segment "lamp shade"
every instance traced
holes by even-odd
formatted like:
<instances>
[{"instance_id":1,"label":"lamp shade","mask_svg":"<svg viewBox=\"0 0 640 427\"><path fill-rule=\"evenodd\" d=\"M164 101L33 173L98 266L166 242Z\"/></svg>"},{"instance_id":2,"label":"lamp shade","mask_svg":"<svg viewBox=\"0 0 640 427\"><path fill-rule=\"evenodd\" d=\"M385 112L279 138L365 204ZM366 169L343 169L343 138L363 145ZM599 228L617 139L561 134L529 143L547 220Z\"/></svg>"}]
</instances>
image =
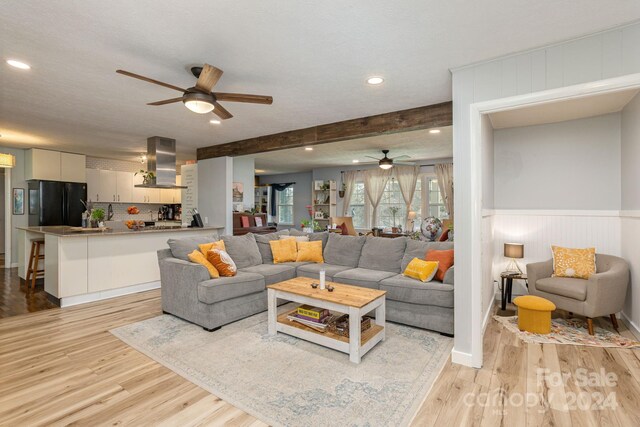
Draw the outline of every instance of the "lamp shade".
<instances>
[{"instance_id":1,"label":"lamp shade","mask_svg":"<svg viewBox=\"0 0 640 427\"><path fill-rule=\"evenodd\" d=\"M408 219L410 220L414 220L416 217L416 212L414 211L409 211L408 215Z\"/></svg>"},{"instance_id":2,"label":"lamp shade","mask_svg":"<svg viewBox=\"0 0 640 427\"><path fill-rule=\"evenodd\" d=\"M9 154L0 153L0 168L13 168L15 165L15 158L13 155Z\"/></svg>"},{"instance_id":3,"label":"lamp shade","mask_svg":"<svg viewBox=\"0 0 640 427\"><path fill-rule=\"evenodd\" d=\"M515 258L519 259L524 257L524 245L520 243L504 243L504 256L507 258Z\"/></svg>"}]
</instances>

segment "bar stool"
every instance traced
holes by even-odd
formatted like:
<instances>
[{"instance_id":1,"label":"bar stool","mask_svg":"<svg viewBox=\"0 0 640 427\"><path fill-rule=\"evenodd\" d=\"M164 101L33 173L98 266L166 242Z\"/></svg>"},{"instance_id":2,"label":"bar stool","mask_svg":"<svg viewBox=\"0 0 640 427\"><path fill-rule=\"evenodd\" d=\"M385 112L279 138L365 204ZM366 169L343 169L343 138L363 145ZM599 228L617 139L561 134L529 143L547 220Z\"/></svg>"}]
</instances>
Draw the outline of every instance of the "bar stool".
<instances>
[{"instance_id":1,"label":"bar stool","mask_svg":"<svg viewBox=\"0 0 640 427\"><path fill-rule=\"evenodd\" d=\"M31 289L35 289L36 280L39 278L44 278L44 267L41 269L39 269L39 260L43 260L45 256L43 252L41 255L41 249L44 245L44 240L33 240L31 244L30 258L27 272L26 279L27 285L30 280L31 282Z\"/></svg>"}]
</instances>

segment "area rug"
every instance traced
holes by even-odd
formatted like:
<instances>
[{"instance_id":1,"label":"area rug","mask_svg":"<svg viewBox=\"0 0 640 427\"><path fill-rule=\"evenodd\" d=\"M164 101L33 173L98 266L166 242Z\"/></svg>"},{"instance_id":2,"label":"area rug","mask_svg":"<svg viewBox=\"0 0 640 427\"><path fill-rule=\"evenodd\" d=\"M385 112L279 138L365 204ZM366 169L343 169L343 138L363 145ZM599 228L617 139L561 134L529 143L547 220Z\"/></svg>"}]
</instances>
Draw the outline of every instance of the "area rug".
<instances>
[{"instance_id":1,"label":"area rug","mask_svg":"<svg viewBox=\"0 0 640 427\"><path fill-rule=\"evenodd\" d=\"M640 342L633 340L627 338L602 327L595 327L593 336L589 334L584 321L580 319L565 319L561 318L551 319L551 334L538 334L519 330L517 323L517 316L506 317L494 316L496 320L524 341L530 343L543 343L581 345L599 347L624 348L636 348L640 347Z\"/></svg>"},{"instance_id":2,"label":"area rug","mask_svg":"<svg viewBox=\"0 0 640 427\"><path fill-rule=\"evenodd\" d=\"M273 426L393 426L408 425L446 362L454 340L432 332L387 322L386 340L378 344L364 356L360 364L350 363L348 355L283 334L271 337L267 332L267 313L261 313L210 333L197 326L168 315L164 315L111 330L114 335L129 345L220 398Z\"/></svg>"}]
</instances>

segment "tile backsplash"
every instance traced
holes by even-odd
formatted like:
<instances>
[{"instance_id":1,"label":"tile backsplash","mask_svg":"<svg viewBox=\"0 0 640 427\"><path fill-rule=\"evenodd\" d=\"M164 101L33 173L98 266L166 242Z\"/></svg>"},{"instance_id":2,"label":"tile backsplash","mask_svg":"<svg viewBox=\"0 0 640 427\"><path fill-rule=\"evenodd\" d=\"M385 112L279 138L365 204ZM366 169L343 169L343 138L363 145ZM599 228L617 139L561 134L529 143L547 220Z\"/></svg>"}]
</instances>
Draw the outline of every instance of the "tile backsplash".
<instances>
[{"instance_id":1,"label":"tile backsplash","mask_svg":"<svg viewBox=\"0 0 640 427\"><path fill-rule=\"evenodd\" d=\"M137 172L141 170L141 169L146 170L148 165L145 163L126 161L113 159L92 157L86 156L86 167L90 169L95 169L110 170L126 172Z\"/></svg>"}]
</instances>

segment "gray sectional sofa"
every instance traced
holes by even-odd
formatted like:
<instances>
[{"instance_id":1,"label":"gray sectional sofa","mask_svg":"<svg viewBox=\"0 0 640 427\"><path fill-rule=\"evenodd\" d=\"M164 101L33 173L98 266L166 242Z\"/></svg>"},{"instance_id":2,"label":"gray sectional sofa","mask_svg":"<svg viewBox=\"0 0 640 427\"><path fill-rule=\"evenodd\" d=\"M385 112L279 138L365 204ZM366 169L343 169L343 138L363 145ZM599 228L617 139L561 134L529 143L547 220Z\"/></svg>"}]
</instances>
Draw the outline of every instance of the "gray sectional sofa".
<instances>
[{"instance_id":1,"label":"gray sectional sofa","mask_svg":"<svg viewBox=\"0 0 640 427\"><path fill-rule=\"evenodd\" d=\"M327 281L386 290L386 320L392 321L452 335L454 326L454 279L453 266L448 270L442 283L435 280L426 284L400 274L414 257L423 258L428 249L453 249L453 242L426 242L397 238L343 236L333 233L308 233L310 240L322 240L324 264L296 262L274 264L269 242L283 235L308 235L294 230L284 230L276 233L259 235L247 234L243 236L221 236L227 250L239 269L235 277L211 279L203 266L189 262L187 255L201 243L217 240L217 235L168 241L170 248L158 251L161 280L163 311L212 330L257 313L267 310L266 286L299 276L317 278L321 269L325 269Z\"/></svg>"}]
</instances>

